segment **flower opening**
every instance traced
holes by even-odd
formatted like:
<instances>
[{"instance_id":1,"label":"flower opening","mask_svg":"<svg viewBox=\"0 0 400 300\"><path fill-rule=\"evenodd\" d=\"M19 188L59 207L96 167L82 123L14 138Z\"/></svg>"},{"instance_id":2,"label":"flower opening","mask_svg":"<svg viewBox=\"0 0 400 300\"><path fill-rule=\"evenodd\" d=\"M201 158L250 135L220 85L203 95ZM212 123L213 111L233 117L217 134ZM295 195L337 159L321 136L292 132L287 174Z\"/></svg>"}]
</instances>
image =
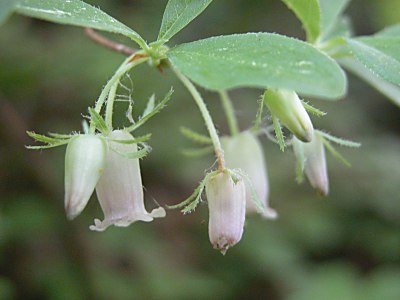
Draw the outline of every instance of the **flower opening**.
<instances>
[{"instance_id":1,"label":"flower opening","mask_svg":"<svg viewBox=\"0 0 400 300\"><path fill-rule=\"evenodd\" d=\"M139 158L134 159L123 156L124 153L132 153L137 152L137 144L124 144L116 142L115 140L133 140L132 134L117 129L108 136L110 149L107 158L106 168L96 187L96 191L98 199L104 214L103 222L95 218L94 225L90 226L90 230L103 231L108 227L112 225L123 227L129 226L133 222L140 221L149 222L156 218L164 217L166 213L164 209L160 207L153 210L149 213L146 210L144 204L143 189L140 169Z\"/></svg>"}]
</instances>

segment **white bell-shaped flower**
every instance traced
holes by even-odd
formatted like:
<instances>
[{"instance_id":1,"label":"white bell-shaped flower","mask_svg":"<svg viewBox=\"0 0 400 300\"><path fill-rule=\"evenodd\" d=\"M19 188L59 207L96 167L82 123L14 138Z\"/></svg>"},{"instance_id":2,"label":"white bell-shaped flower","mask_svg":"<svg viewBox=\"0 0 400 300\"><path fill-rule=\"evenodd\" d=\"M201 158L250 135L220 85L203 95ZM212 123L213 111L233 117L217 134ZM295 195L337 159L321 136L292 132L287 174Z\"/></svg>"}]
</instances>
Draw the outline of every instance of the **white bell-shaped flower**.
<instances>
[{"instance_id":1,"label":"white bell-shaped flower","mask_svg":"<svg viewBox=\"0 0 400 300\"><path fill-rule=\"evenodd\" d=\"M273 219L277 217L276 211L269 207L269 187L267 170L262 147L258 139L248 130L234 136L224 137L221 138L221 142L224 152L225 162L228 168L233 169L240 169L248 176L263 207L263 211L259 211L252 196L252 187L247 184L246 187L246 212L251 213L260 212L264 217Z\"/></svg>"},{"instance_id":2,"label":"white bell-shaped flower","mask_svg":"<svg viewBox=\"0 0 400 300\"><path fill-rule=\"evenodd\" d=\"M242 237L245 218L246 204L245 182L241 179L233 180L228 171L224 171L209 179L206 185L206 193L209 209L209 238L212 245L222 253L225 254L228 249L238 243Z\"/></svg>"},{"instance_id":3,"label":"white bell-shaped flower","mask_svg":"<svg viewBox=\"0 0 400 300\"><path fill-rule=\"evenodd\" d=\"M327 165L324 146L322 138L319 134L314 134L312 142L308 143L304 143L295 138L294 138L293 142L294 152L298 160L299 159L304 159L304 172L310 183L312 187L318 191L318 193L324 196L328 195L329 191L329 182L327 169Z\"/></svg>"},{"instance_id":4,"label":"white bell-shaped flower","mask_svg":"<svg viewBox=\"0 0 400 300\"><path fill-rule=\"evenodd\" d=\"M72 138L69 142L66 150L65 163L65 208L67 216L71 220L81 213L87 204L104 169L107 155L107 145L103 138L99 136L90 134L84 134Z\"/></svg>"},{"instance_id":5,"label":"white bell-shaped flower","mask_svg":"<svg viewBox=\"0 0 400 300\"><path fill-rule=\"evenodd\" d=\"M111 225L125 227L136 221L150 222L155 218L164 217L166 213L164 209L160 207L155 209L149 214L146 210L144 204L143 189L139 161L137 158L134 159L123 156L124 153L133 153L137 151L137 144L127 144L116 142L115 140L125 141L134 140L133 136L129 133L121 130L117 130L110 133L108 137L109 141L109 151L107 157L106 167L96 187L96 191L98 199L104 214L104 221L94 219L95 224L90 226L90 230L103 231Z\"/></svg>"},{"instance_id":6,"label":"white bell-shaped flower","mask_svg":"<svg viewBox=\"0 0 400 300\"><path fill-rule=\"evenodd\" d=\"M264 95L264 101L267 106L273 115L275 115L282 123L286 127L299 139L304 142L309 142L312 140L314 128L310 118L297 94L293 91L280 90L268 89Z\"/></svg>"}]
</instances>

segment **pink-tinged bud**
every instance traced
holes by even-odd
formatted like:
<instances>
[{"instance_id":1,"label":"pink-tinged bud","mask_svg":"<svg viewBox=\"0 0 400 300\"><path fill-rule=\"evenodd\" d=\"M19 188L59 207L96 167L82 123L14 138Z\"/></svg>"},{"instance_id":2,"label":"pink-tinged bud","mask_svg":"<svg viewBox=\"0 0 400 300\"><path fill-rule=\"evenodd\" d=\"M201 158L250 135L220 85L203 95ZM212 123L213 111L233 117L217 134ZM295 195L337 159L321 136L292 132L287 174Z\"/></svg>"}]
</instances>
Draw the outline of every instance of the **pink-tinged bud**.
<instances>
[{"instance_id":1,"label":"pink-tinged bud","mask_svg":"<svg viewBox=\"0 0 400 300\"><path fill-rule=\"evenodd\" d=\"M206 193L209 209L209 238L214 248L220 250L222 254L225 254L228 249L238 243L242 237L245 218L246 200L245 185L242 179L239 179L234 181L228 171L226 171L213 176L206 184Z\"/></svg>"},{"instance_id":2,"label":"pink-tinged bud","mask_svg":"<svg viewBox=\"0 0 400 300\"><path fill-rule=\"evenodd\" d=\"M271 113L277 117L282 123L288 129L299 139L304 142L309 142L312 140L314 128L310 118L301 101L296 93L291 91L268 89L264 95L264 101Z\"/></svg>"},{"instance_id":3,"label":"pink-tinged bud","mask_svg":"<svg viewBox=\"0 0 400 300\"><path fill-rule=\"evenodd\" d=\"M304 171L312 187L316 189L318 193L324 196L328 195L329 191L329 182L327 170L327 164L325 154L325 150L322 138L319 134L314 134L312 142L308 143L304 143L294 138L293 143L295 155L297 156L297 159L304 159Z\"/></svg>"},{"instance_id":4,"label":"pink-tinged bud","mask_svg":"<svg viewBox=\"0 0 400 300\"><path fill-rule=\"evenodd\" d=\"M134 159L128 158L122 155L124 153L133 153L137 151L137 144L125 144L113 141L114 140L128 141L134 139L130 133L119 130L115 130L109 136L109 151L107 157L106 167L96 187L96 191L98 199L104 214L104 221L94 219L95 225L90 226L90 230L103 231L111 225L125 227L136 221L150 222L154 218L165 217L165 210L161 207L153 210L150 214L146 210L144 204L143 189L139 161L139 159Z\"/></svg>"},{"instance_id":5,"label":"pink-tinged bud","mask_svg":"<svg viewBox=\"0 0 400 300\"><path fill-rule=\"evenodd\" d=\"M234 136L226 137L221 138L222 147L224 151L225 162L227 166L232 169L241 169L244 173L248 175L251 181L259 199L264 208L264 209L261 213L264 217L273 219L277 217L276 211L269 207L269 203L268 199L269 195L269 189L268 176L262 146L258 139L248 130ZM248 214L258 212L259 210L254 202L252 195L252 191L250 186L246 184L246 211Z\"/></svg>"},{"instance_id":6,"label":"pink-tinged bud","mask_svg":"<svg viewBox=\"0 0 400 300\"><path fill-rule=\"evenodd\" d=\"M66 150L65 163L65 208L67 216L71 220L81 213L87 204L104 169L107 155L107 145L103 138L95 135L88 134L84 134L72 138L69 142Z\"/></svg>"}]
</instances>

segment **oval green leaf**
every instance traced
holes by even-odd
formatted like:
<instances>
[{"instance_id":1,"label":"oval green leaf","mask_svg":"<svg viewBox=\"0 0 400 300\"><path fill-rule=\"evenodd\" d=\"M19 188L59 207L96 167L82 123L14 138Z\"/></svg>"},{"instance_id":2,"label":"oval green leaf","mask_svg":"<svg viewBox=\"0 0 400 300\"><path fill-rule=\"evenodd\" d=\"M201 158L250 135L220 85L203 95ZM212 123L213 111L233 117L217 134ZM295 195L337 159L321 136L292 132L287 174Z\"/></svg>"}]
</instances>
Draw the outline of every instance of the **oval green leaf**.
<instances>
[{"instance_id":1,"label":"oval green leaf","mask_svg":"<svg viewBox=\"0 0 400 300\"><path fill-rule=\"evenodd\" d=\"M276 34L266 33L249 33L215 37L180 45L169 51L167 55L173 65L185 75L198 84L208 89L219 90L242 87L278 88L292 90L303 94L331 99L341 98L346 93L346 78L344 72L335 61L309 44L295 39Z\"/></svg>"},{"instance_id":2,"label":"oval green leaf","mask_svg":"<svg viewBox=\"0 0 400 300\"><path fill-rule=\"evenodd\" d=\"M374 36L377 36L396 37L400 38L400 24L396 24L385 28L381 31L375 34Z\"/></svg>"},{"instance_id":3,"label":"oval green leaf","mask_svg":"<svg viewBox=\"0 0 400 300\"><path fill-rule=\"evenodd\" d=\"M319 35L320 31L320 8L318 0L282 0L296 15L302 23L307 35L307 40L312 43L316 40Z\"/></svg>"},{"instance_id":4,"label":"oval green leaf","mask_svg":"<svg viewBox=\"0 0 400 300\"><path fill-rule=\"evenodd\" d=\"M319 0L320 7L321 11L321 39L324 39L328 35L329 35L334 28L337 27L337 23L342 21L340 17L346 8L350 1L351 0Z\"/></svg>"},{"instance_id":5,"label":"oval green leaf","mask_svg":"<svg viewBox=\"0 0 400 300\"><path fill-rule=\"evenodd\" d=\"M354 39L347 39L348 44L355 58L371 71L382 78L397 85L400 85L400 38L388 36L375 36L371 37L365 37Z\"/></svg>"},{"instance_id":6,"label":"oval green leaf","mask_svg":"<svg viewBox=\"0 0 400 300\"><path fill-rule=\"evenodd\" d=\"M158 40L168 40L181 30L202 12L206 9L208 5L213 1L211 0L170 0L167 5L164 13L162 22L158 38Z\"/></svg>"},{"instance_id":7,"label":"oval green leaf","mask_svg":"<svg viewBox=\"0 0 400 300\"><path fill-rule=\"evenodd\" d=\"M379 77L374 74L361 63L354 58L343 58L338 61L343 67L365 81L378 91L384 95L395 104L400 107L400 87L389 82Z\"/></svg>"},{"instance_id":8,"label":"oval green leaf","mask_svg":"<svg viewBox=\"0 0 400 300\"><path fill-rule=\"evenodd\" d=\"M0 25L2 25L12 13L17 2L17 0L3 0L1 1L0 2Z\"/></svg>"},{"instance_id":9,"label":"oval green leaf","mask_svg":"<svg viewBox=\"0 0 400 300\"><path fill-rule=\"evenodd\" d=\"M141 47L145 47L146 43L136 32L120 22L99 9L92 6L82 1L76 0L20 0L16 8L16 12L27 16L41 19L57 23L64 24L87 27L104 31L121 34L130 38L138 43Z\"/></svg>"}]
</instances>

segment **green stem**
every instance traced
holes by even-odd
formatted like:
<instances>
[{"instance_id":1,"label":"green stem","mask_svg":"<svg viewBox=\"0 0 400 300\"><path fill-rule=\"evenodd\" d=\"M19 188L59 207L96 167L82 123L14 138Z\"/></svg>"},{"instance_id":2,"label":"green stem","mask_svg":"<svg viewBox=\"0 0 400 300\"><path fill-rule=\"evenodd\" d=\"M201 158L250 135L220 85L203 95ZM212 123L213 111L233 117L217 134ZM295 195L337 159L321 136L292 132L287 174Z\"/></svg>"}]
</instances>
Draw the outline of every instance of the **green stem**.
<instances>
[{"instance_id":1,"label":"green stem","mask_svg":"<svg viewBox=\"0 0 400 300\"><path fill-rule=\"evenodd\" d=\"M126 59L117 70L112 77L107 83L103 89L98 99L94 108L96 112L100 114L102 108L105 102L110 91L114 84L118 85L120 78L131 69L136 66L148 60L150 58L146 57L135 60L132 62L129 61L138 53L136 53ZM107 108L107 112L112 114L112 108L114 99L108 99L108 102L111 102L111 107ZM90 122L90 129L89 131L92 135L95 131L95 127L93 122ZM105 116L108 120L110 117ZM112 116L111 119L112 121Z\"/></svg>"},{"instance_id":2,"label":"green stem","mask_svg":"<svg viewBox=\"0 0 400 300\"><path fill-rule=\"evenodd\" d=\"M119 80L117 80L112 86L110 89L107 99L106 109L105 120L107 127L112 130L113 126L112 127L113 113L113 108L117 90L119 85Z\"/></svg>"},{"instance_id":3,"label":"green stem","mask_svg":"<svg viewBox=\"0 0 400 300\"><path fill-rule=\"evenodd\" d=\"M234 108L231 100L227 92L223 90L224 91L219 91L219 93L224 111L227 119L230 132L232 136L237 135L239 132L239 128L236 116L235 115Z\"/></svg>"},{"instance_id":4,"label":"green stem","mask_svg":"<svg viewBox=\"0 0 400 300\"><path fill-rule=\"evenodd\" d=\"M173 67L171 67L174 72L191 94L195 101L201 113L208 131L214 147L215 154L217 158L218 162L218 167L219 171L223 171L225 168L224 156L222 147L219 138L217 131L213 122L210 114L202 97L196 88L190 80Z\"/></svg>"}]
</instances>

